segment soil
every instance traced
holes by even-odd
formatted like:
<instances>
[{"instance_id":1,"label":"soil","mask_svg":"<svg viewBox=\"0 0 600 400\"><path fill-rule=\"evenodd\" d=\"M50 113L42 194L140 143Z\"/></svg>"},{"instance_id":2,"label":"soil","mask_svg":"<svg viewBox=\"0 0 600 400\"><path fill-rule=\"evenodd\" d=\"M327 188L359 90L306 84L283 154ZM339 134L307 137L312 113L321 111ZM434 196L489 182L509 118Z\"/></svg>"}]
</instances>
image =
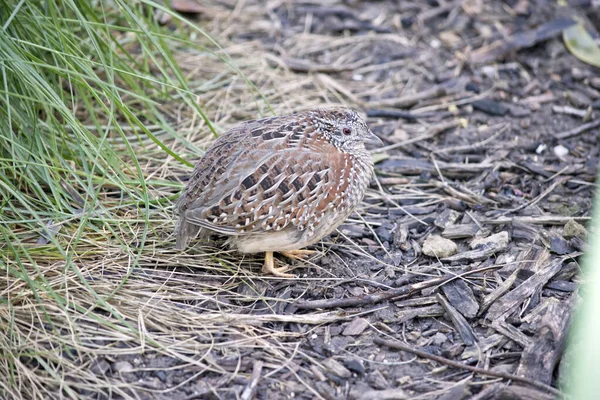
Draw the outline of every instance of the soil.
<instances>
[{"instance_id":1,"label":"soil","mask_svg":"<svg viewBox=\"0 0 600 400\"><path fill-rule=\"evenodd\" d=\"M319 253L305 261L292 261L297 280L261 277L261 259L227 252L228 271L174 266L173 259L135 272L131 278L181 276L188 280L189 295L177 299L167 285L160 291L161 301L174 303L189 315L221 312L224 320L204 330L181 335L149 325L146 330L197 343L201 351L175 355L118 341L124 352L98 356L88 366L94 374L122 384L118 397L165 399L551 399L564 378L563 353L570 315L577 295L580 254L585 251L586 227L592 204L599 156L600 80L597 69L578 60L566 49L560 32L577 16L592 22L599 11L585 3L561 9L554 1L435 1L255 2L214 2L189 17L212 31L219 30L230 46L253 45L249 58L291 80L271 83L284 89L293 79L296 94L327 89L329 97L321 96L321 103L346 103L362 112L374 132L385 142L385 149L373 149L377 172L361 208L337 231L314 248ZM410 352L411 348L482 370L476 373ZM98 398L111 395L88 387L80 394ZM224 252L223 238L214 238L209 251ZM192 249L185 255L175 255L180 265L201 251ZM241 106L236 120L257 116ZM250 76L260 89L267 77ZM523 377L526 381L507 379L512 375ZM592 35L598 27L587 23ZM398 342L409 349L392 348ZM278 255L279 263L291 262ZM181 171L183 181L190 170Z\"/></svg>"}]
</instances>

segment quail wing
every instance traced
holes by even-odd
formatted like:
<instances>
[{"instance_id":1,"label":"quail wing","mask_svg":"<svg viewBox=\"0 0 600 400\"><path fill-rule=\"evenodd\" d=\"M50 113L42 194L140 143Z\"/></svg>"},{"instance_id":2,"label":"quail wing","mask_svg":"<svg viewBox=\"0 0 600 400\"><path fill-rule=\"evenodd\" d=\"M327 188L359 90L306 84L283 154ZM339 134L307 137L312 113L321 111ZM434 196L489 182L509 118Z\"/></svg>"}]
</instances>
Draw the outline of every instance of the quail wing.
<instances>
[{"instance_id":1,"label":"quail wing","mask_svg":"<svg viewBox=\"0 0 600 400\"><path fill-rule=\"evenodd\" d=\"M178 241L188 241L186 232L197 233L199 226L228 235L241 235L294 228L302 230L318 222L329 209L339 206L340 198L349 183L346 175L350 172L348 155L341 152L318 134L314 127L304 125L295 117L266 119L244 124L221 136L198 163L188 185L177 206L181 217L178 227Z\"/></svg>"}]
</instances>

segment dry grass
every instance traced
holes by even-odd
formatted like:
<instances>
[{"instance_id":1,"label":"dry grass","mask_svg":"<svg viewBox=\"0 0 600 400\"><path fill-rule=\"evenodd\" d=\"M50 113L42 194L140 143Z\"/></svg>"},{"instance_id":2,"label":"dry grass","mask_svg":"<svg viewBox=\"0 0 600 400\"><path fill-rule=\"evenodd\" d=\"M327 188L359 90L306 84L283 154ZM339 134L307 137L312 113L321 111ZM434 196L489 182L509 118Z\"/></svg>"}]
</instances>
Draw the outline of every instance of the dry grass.
<instances>
[{"instance_id":1,"label":"dry grass","mask_svg":"<svg viewBox=\"0 0 600 400\"><path fill-rule=\"evenodd\" d=\"M17 226L15 235L21 238L23 247L15 250L16 258L5 254L0 262L7 275L0 282L0 348L5 350L0 362L1 390L7 398L142 398L170 398L170 393L193 383L197 393L215 391L241 374L239 366L248 354L260 354L268 377L283 369L298 373L299 339L308 332L285 332L273 326L278 323L321 324L352 317L347 314L314 312L303 315L281 315L281 309L303 294L291 293L286 300L265 297L266 288L281 282L260 274L261 259L240 256L221 247L195 246L182 253L174 251L172 204L183 186L182 180L191 170L167 154L153 140L128 133L132 129L124 123L121 127L128 137L112 136L107 139L124 165L140 165L150 206L147 213L110 181L100 183L95 203L85 216L74 215L54 225L55 239L62 244L69 259L52 245L35 244L41 234ZM211 32L247 79L253 81L277 114L341 102L357 106L349 92L329 77L294 73L265 53L259 41L238 44L227 41L232 28L221 28L227 22L253 31L252 21L215 6ZM219 133L243 120L270 113L268 107L235 71L224 68L222 59L180 46L172 53L196 99ZM157 106L180 138L151 125L147 127L162 144L183 158L193 162L214 138L204 120L174 94ZM302 34L289 43L290 54L327 51L339 58L342 65L357 47L368 45L368 37L332 43L325 38L314 41L310 48L304 47ZM168 389L153 381L131 381L131 372L156 370L179 372L186 377ZM132 368L110 375L105 363L128 359ZM94 125L83 105L77 105L80 122L93 130ZM357 82L350 90L355 93L374 91L370 84ZM84 196L80 188L65 185L73 197ZM31 280L13 278L7 271L18 270ZM350 241L346 243L350 251L367 254ZM137 159L133 160L124 139L133 147ZM168 365L150 362L169 358ZM142 189L132 176L131 187ZM223 360L237 367L221 367Z\"/></svg>"},{"instance_id":2,"label":"dry grass","mask_svg":"<svg viewBox=\"0 0 600 400\"><path fill-rule=\"evenodd\" d=\"M182 253L174 250L172 207L194 162L214 139L212 128L219 134L244 120L341 103L354 108L384 108L435 84L422 39L410 41L400 34L324 35L310 33L310 16L303 31L285 30L274 10L288 6L287 1L249 2L233 0L203 2L198 24L222 47L179 21L178 35L184 31L186 40L165 40L177 70L165 67L169 58L142 47L135 38L143 31L115 31L129 64L145 70L131 76L144 82L143 89L133 91L131 81L112 82L124 107L108 108L97 98L72 104L72 113L86 130L106 142L110 151L88 157L89 164L66 161L42 190L48 198L36 199L33 178L22 192L27 201L2 202L0 260L0 323L0 395L10 399L57 398L240 398L249 399L258 377L274 394L302 392L317 399L326 398L327 385L317 391L317 383L337 382L323 359L330 349L315 349L330 338L331 323L355 319L358 315L383 312L369 328L379 339L411 335L419 346L432 343L419 332L405 332L406 322L424 315L434 320L445 312L435 299L433 288L395 305L368 304L358 313L299 310L297 300L311 298L327 299L378 294L403 285L417 276L416 281L453 274L486 295L502 287L501 275L484 275L488 270L528 264L529 242L513 254L501 254L489 264L471 263L478 275L469 276L465 265L420 258L418 241L436 227L407 211L401 204L430 209L460 199L471 205L494 201L471 190L470 180L483 180L486 172L501 169L508 175L517 175L497 159L443 165L444 154L486 146L491 150L523 145L519 140L504 141L511 128L505 122L480 129L476 126L466 127L448 110L489 94L495 87L476 96L464 90L424 99L410 112L422 116L434 111L440 112L430 120L372 120L371 128L384 128L390 143L385 154L373 154L380 161L404 145L430 156L436 169L428 180L391 173L378 175L359 210L347 222L366 234L354 236L343 229L317 245L320 255L297 264L295 281L261 275L262 258L240 255L223 246L223 240L195 244ZM397 377L411 375L400 368L408 363L418 375L414 382L434 389L418 398L434 398L457 386L491 383L446 370L374 348L371 340L358 337L337 356L350 355L366 365L395 369ZM408 215L402 222L427 228L407 239L415 253L414 262L402 264L375 233L392 211ZM406 54L385 62L362 58L364 54ZM444 67L460 75L464 61L450 57ZM392 383L397 394L413 384L400 379ZM476 326L483 341L495 333L490 327ZM490 217L477 216L488 229L501 223ZM492 359L482 353L470 360L485 366ZM48 204L58 187L61 200L54 210ZM453 138L436 141L441 134L451 129ZM10 169L3 158L0 179ZM392 309L398 312L391 323L385 318ZM335 390L350 390L346 380ZM451 321L437 321L452 331ZM473 169L462 176L460 166ZM89 166L98 167L88 177ZM369 348L370 354L354 350Z\"/></svg>"}]
</instances>

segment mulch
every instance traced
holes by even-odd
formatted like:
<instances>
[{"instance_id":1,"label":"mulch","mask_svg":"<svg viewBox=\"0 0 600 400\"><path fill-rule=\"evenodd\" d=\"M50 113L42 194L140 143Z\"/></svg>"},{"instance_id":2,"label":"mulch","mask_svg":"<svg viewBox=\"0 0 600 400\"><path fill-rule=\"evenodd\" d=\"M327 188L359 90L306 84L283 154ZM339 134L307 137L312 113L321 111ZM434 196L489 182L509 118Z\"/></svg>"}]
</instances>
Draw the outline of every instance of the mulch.
<instances>
[{"instance_id":1,"label":"mulch","mask_svg":"<svg viewBox=\"0 0 600 400\"><path fill-rule=\"evenodd\" d=\"M156 359L139 356L137 365L153 371L120 374L125 383L154 377L160 391L138 392L140 398L267 399L554 399L565 376L564 356L570 316L578 299L579 261L585 247L599 158L600 80L595 69L573 58L562 42L561 31L581 17L595 35L598 10L582 4L564 9L549 1L465 1L349 2L243 2L216 2L192 14L201 25L213 27L218 22L231 44L259 43L260 52L251 54L269 67L304 81L298 92L327 88L329 95L323 102L346 103L360 110L386 146L372 150L377 172L361 208L332 235L314 248L321 253L305 262L293 261L298 279L261 279L259 258L250 265L240 260L241 267L257 272L252 280L215 276L212 287L227 287L224 296L202 297L202 309L228 310L227 300L239 315L275 334L264 339L265 351L227 348L231 336L212 337L215 346L209 363L216 367L204 374L177 368L174 360L165 376L158 376ZM273 361L274 348L286 356L282 364ZM227 27L225 16L216 22L217 15L231 15L236 27ZM244 299L226 300L234 292ZM261 88L261 76L253 76L255 83Z\"/></svg>"}]
</instances>

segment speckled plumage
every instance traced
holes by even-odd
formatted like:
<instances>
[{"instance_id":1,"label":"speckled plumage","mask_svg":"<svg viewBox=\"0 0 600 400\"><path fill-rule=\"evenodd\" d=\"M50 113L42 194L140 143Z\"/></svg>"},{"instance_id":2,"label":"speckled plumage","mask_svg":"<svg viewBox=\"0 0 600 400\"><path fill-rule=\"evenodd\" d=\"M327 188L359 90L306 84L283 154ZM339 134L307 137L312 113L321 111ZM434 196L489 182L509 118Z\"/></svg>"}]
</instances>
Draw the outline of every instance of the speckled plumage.
<instances>
[{"instance_id":1,"label":"speckled plumage","mask_svg":"<svg viewBox=\"0 0 600 400\"><path fill-rule=\"evenodd\" d=\"M182 249L203 229L231 236L230 243L236 246L239 251L247 253L297 250L317 242L341 224L361 201L372 174L373 164L369 153L364 146L365 142L380 142L357 113L345 108L317 109L301 113L246 122L230 130L218 138L197 164L186 188L176 205L179 220L176 228L177 248Z\"/></svg>"}]
</instances>

